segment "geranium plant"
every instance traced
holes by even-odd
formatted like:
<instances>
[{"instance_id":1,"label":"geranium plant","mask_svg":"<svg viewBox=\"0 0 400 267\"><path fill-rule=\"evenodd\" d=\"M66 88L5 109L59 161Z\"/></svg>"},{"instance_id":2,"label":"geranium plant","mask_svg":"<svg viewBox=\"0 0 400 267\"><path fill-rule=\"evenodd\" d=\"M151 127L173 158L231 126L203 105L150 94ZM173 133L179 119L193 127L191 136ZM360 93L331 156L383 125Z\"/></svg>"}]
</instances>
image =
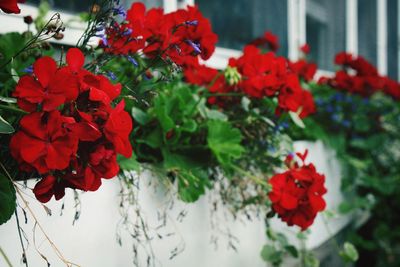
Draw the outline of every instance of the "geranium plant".
<instances>
[{"instance_id":1,"label":"geranium plant","mask_svg":"<svg viewBox=\"0 0 400 267\"><path fill-rule=\"evenodd\" d=\"M0 223L6 222L15 211L17 200L27 203L20 192L24 189L18 181L37 180L33 192L39 201L45 203L54 197L57 201L64 196L66 188L85 191L97 191L103 179L119 178L123 187L131 188L133 181L128 175L148 168L174 190L181 201L194 202L208 190L215 190L233 214L245 212L253 206L262 211L268 221L275 213L290 226L297 225L304 232L312 223L318 212L326 209L323 196L326 192L324 176L316 171L314 165L305 163L305 154L297 154L303 162L299 164L284 158L293 151L287 129L290 125L304 127L302 120L316 112L312 94L302 86L302 80L311 80L316 67L305 62L292 62L273 53L279 46L275 37L269 33L245 46L241 57L231 58L225 70L217 70L203 63L214 53L217 36L212 30L210 21L203 16L197 6L166 13L160 8L147 9L142 3L133 3L129 10L124 10L117 1L104 0L89 7L91 11L81 16L88 25L74 48L61 48L61 56L52 58L53 49L50 40L63 38L64 25L59 14L55 14L48 23L42 23L44 13L35 19L38 33L34 34L29 30L23 34L11 33L0 36L0 60L1 100L0 109L1 150L0 203ZM6 12L19 12L14 0L0 6ZM286 255L299 256L296 247L287 243L284 247ZM267 235L274 243L279 237L268 227ZM263 258L272 261L266 256L267 245L262 252ZM290 170L281 172L286 162ZM25 21L28 25L33 22L26 17ZM274 264L281 262L282 254ZM307 54L308 47L302 49Z\"/></svg>"}]
</instances>

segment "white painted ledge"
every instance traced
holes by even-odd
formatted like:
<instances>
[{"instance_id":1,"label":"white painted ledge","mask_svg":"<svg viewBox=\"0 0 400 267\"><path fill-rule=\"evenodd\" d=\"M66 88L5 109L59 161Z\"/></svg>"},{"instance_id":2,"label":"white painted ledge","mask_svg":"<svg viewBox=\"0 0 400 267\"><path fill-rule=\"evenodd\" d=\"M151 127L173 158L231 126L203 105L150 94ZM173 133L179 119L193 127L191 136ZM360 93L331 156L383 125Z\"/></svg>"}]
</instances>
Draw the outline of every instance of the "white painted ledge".
<instances>
[{"instance_id":1,"label":"white painted ledge","mask_svg":"<svg viewBox=\"0 0 400 267\"><path fill-rule=\"evenodd\" d=\"M263 219L254 219L250 223L245 217L240 217L235 222L232 218L225 216L220 208L217 213L221 230L229 229L240 242L236 244L238 253L227 249L227 239L219 235L219 247L216 251L210 241L213 233L210 224L210 210L212 206L209 202L211 195L207 194L194 204L186 204L176 201L174 206L167 211L174 223L169 222L167 227L163 233L175 232L177 234L168 238L159 239L155 236L154 249L159 261L166 267L186 267L189 261L191 267L240 267L244 266L261 267L266 266L260 256L260 250L266 242L265 229ZM118 211L119 200L118 196L120 188L118 180L103 180L103 185L97 192L81 194L82 215L73 227L74 205L72 190L67 190L64 215L59 215L62 202L56 202L53 198L47 206L52 210L54 216L47 216L42 206L38 204L36 200L28 198L41 223L51 238L64 254L66 258L85 267L131 266L132 254L129 235L123 236L123 247L119 246L116 241L116 226L121 217ZM308 161L314 163L318 171L326 174L326 185L328 192L325 197L329 210L335 210L343 198L340 191L340 168L333 151L325 148L321 142L295 142L295 151L304 151L305 147L309 149ZM148 187L148 182L155 179L145 173L140 178L141 192L139 196L139 202L150 225L156 228L160 223L157 217L157 210L165 206L165 196L159 188L156 192L153 187ZM15 217L0 227L0 245L15 266L19 266L21 251L18 238ZM307 248L314 249L328 241L330 237L319 214L314 224L311 228L311 234L306 242ZM335 235L351 221L351 216L340 216L327 220L330 231ZM48 257L53 266L62 266L46 242L42 242L43 236L38 233L37 242L40 246L40 250ZM271 222L274 229L286 233L292 241L296 243L295 234L299 229L294 227L288 227L277 218ZM39 255L35 252L32 239L28 249L28 256L30 266L45 266ZM169 260L171 249L183 241L185 245L185 250L173 260ZM33 221L29 218L28 225L22 225L28 237L32 237ZM178 215L183 209L188 214L181 223L176 221ZM0 256L0 266L6 266L4 260ZM33 186L35 182L29 181L29 187ZM23 221L23 215L19 212L20 220Z\"/></svg>"}]
</instances>

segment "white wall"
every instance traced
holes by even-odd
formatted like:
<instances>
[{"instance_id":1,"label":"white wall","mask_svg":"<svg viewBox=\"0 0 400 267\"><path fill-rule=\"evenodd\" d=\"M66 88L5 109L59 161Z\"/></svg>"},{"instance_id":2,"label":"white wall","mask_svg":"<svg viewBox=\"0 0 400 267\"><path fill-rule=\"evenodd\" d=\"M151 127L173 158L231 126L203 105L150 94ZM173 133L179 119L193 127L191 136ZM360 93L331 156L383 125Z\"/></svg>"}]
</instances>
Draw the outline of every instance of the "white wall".
<instances>
[{"instance_id":1,"label":"white wall","mask_svg":"<svg viewBox=\"0 0 400 267\"><path fill-rule=\"evenodd\" d=\"M263 220L254 218L252 222L247 221L244 217L240 217L235 221L219 209L216 217L210 217L210 210L212 206L209 202L212 195L208 194L194 204L185 204L177 201L170 210L165 203L166 198L161 187L148 186L149 182L157 179L147 174L143 174L140 181L140 189L139 202L151 228L160 225L156 211L166 209L170 219L165 229L160 230L160 234L175 233L175 235L161 239L154 236L154 231L150 231L154 240L154 252L162 266L169 267L203 267L220 267L265 266L260 257L260 251L266 240ZM132 266L132 254L130 238L126 233L123 237L123 247L119 246L116 241L116 227L121 217L119 213L119 198L120 186L117 180L104 180L102 187L95 193L81 193L82 215L73 227L74 203L72 191L68 190L65 200L65 207L64 214L60 216L62 201L57 202L53 199L47 205L52 211L53 215L49 217L42 206L33 199L29 198L30 205L47 233L67 259L82 266L89 267ZM342 199L340 191L340 168L332 151L326 149L321 143L297 142L295 146L297 152L309 147L309 155L308 160L316 165L318 171L325 173L327 178L326 185L328 192L325 197L329 210L334 210ZM19 242L15 218L4 225L0 226L0 246L8 256L14 266L23 266L20 262L22 252ZM19 208L19 217L24 230L30 241L27 253L30 266L38 267L46 265L34 248L34 244L32 240L34 222L30 216L27 225L23 224L23 216ZM237 252L227 248L227 238L219 233L218 251L210 242L212 235L218 232L211 228L210 222L212 218L219 221L219 225L222 230L229 229L234 236L238 238ZM329 234L319 215L311 229L311 235L307 242L307 247L316 248L329 239ZM57 258L37 228L37 245L53 266L63 266L62 262ZM338 217L328 221L331 233L336 233L350 221L351 217ZM280 230L288 234L295 243L294 234L298 229L286 227L279 219L274 219L272 224L276 230ZM177 246L185 250L174 259L169 260L171 250ZM183 209L188 213L181 224L176 219ZM0 256L0 266L7 266L4 260ZM33 187L33 182L28 184Z\"/></svg>"}]
</instances>

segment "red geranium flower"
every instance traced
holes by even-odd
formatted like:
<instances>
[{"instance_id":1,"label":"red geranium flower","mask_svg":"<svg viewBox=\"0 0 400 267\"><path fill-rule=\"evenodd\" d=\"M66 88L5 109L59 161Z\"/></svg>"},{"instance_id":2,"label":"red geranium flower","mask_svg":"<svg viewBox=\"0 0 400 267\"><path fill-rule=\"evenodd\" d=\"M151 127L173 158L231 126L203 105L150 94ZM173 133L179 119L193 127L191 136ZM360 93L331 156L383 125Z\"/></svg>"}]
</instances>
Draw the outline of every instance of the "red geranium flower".
<instances>
[{"instance_id":1,"label":"red geranium flower","mask_svg":"<svg viewBox=\"0 0 400 267\"><path fill-rule=\"evenodd\" d=\"M293 62L288 61L288 66L290 70L291 70L307 82L312 80L316 73L317 69L317 65L314 63L310 63L303 59L300 59L299 61Z\"/></svg>"},{"instance_id":2,"label":"red geranium flower","mask_svg":"<svg viewBox=\"0 0 400 267\"><path fill-rule=\"evenodd\" d=\"M23 3L26 1L24 0L1 0L0 3L0 8L3 12L8 13L12 13L19 14L20 12L20 10L17 4L18 3Z\"/></svg>"},{"instance_id":3,"label":"red geranium flower","mask_svg":"<svg viewBox=\"0 0 400 267\"><path fill-rule=\"evenodd\" d=\"M89 163L95 175L99 177L109 179L114 177L118 174L119 170L119 166L116 159L116 152L112 149L108 149L103 145L101 145L96 148L96 150L90 154Z\"/></svg>"},{"instance_id":4,"label":"red geranium flower","mask_svg":"<svg viewBox=\"0 0 400 267\"><path fill-rule=\"evenodd\" d=\"M52 175L47 175L38 182L35 186L33 190L33 192L35 195L36 199L43 203L47 203L52 197L54 195L56 200L58 200L64 197L65 193L66 184L64 180L62 179L58 179Z\"/></svg>"},{"instance_id":5,"label":"red geranium flower","mask_svg":"<svg viewBox=\"0 0 400 267\"><path fill-rule=\"evenodd\" d=\"M38 112L26 115L21 119L20 123L21 129L11 139L10 145L11 153L17 160L24 162L34 167L40 173L45 173L51 170L64 170L69 164L71 156L77 152L78 138L72 134L66 129L65 124L75 123L74 119L61 116L59 111L53 111L48 113Z\"/></svg>"},{"instance_id":6,"label":"red geranium flower","mask_svg":"<svg viewBox=\"0 0 400 267\"><path fill-rule=\"evenodd\" d=\"M300 47L300 51L302 51L305 55L306 53L306 55L310 53L310 49L311 50L309 45L308 44L304 44L304 45Z\"/></svg>"},{"instance_id":7,"label":"red geranium flower","mask_svg":"<svg viewBox=\"0 0 400 267\"><path fill-rule=\"evenodd\" d=\"M272 190L269 194L269 197L272 203L272 209L278 214L280 218L290 226L294 225L298 225L302 230L306 230L313 222L318 212L322 211L326 208L326 204L322 196L327 192L324 186L325 176L317 173L313 164L306 165L303 158L303 165L291 164L292 168L284 173L277 174L270 179L269 182L272 186Z\"/></svg>"},{"instance_id":8,"label":"red geranium flower","mask_svg":"<svg viewBox=\"0 0 400 267\"><path fill-rule=\"evenodd\" d=\"M61 105L68 99L74 96L76 96L78 91L76 79L66 68L57 69L57 63L51 58L46 56L37 60L33 65L33 72L35 77L27 75L21 77L13 94L18 100L18 105L24 110L32 112L37 109L38 104L42 104L43 111L49 111L57 109Z\"/></svg>"},{"instance_id":9,"label":"red geranium flower","mask_svg":"<svg viewBox=\"0 0 400 267\"><path fill-rule=\"evenodd\" d=\"M249 43L249 45L253 45L259 47L264 46L262 45L267 45L269 50L273 52L276 52L279 48L279 41L277 36L268 31L266 32L265 32L263 37L258 38Z\"/></svg>"},{"instance_id":10,"label":"red geranium flower","mask_svg":"<svg viewBox=\"0 0 400 267\"><path fill-rule=\"evenodd\" d=\"M104 126L104 133L106 137L114 146L117 153L119 153L128 158L130 158L132 154L132 149L131 145L129 141L129 135L132 129L132 120L128 113L124 111L125 103L123 99L111 112L107 121Z\"/></svg>"}]
</instances>

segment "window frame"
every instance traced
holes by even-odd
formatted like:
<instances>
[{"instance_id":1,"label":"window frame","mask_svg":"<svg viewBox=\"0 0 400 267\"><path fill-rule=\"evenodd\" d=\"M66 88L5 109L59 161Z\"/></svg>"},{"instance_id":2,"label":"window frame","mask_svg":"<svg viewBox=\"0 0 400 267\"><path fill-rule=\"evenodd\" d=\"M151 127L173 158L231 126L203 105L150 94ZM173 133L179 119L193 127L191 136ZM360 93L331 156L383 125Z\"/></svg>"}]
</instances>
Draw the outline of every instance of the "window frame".
<instances>
[{"instance_id":1,"label":"window frame","mask_svg":"<svg viewBox=\"0 0 400 267\"><path fill-rule=\"evenodd\" d=\"M306 8L307 0L287 0L288 28L288 58L291 60L297 60L300 56L298 48L306 42ZM386 75L388 71L388 51L387 31L388 27L386 18L388 13L387 8L387 0L376 0L377 6L377 68L380 74ZM358 22L357 6L363 2L359 0L346 0L346 38L345 51L357 55L358 53L358 34L357 30ZM27 4L20 4L21 9L21 13L13 15L0 13L0 19L4 22L2 27L0 27L0 33L15 31L21 32L26 31L27 27L22 18L27 15L36 16L38 12L38 7ZM217 47L215 53L205 64L220 69L226 66L230 57L236 57L241 55L241 51L239 50L222 47ZM52 39L51 42L63 45L75 45L77 39L81 36L86 25L82 22L72 21L65 26L68 32L62 40L58 40ZM165 12L172 12L187 5L194 5L196 0L164 0L162 1ZM398 55L398 81L400 78L400 27L398 27L397 37ZM58 12L65 23L77 16L68 12ZM397 15L398 23L400 26L400 0L397 0ZM329 74L334 74L328 71L319 69L317 75L320 73ZM51 9L48 18L57 11Z\"/></svg>"}]
</instances>

